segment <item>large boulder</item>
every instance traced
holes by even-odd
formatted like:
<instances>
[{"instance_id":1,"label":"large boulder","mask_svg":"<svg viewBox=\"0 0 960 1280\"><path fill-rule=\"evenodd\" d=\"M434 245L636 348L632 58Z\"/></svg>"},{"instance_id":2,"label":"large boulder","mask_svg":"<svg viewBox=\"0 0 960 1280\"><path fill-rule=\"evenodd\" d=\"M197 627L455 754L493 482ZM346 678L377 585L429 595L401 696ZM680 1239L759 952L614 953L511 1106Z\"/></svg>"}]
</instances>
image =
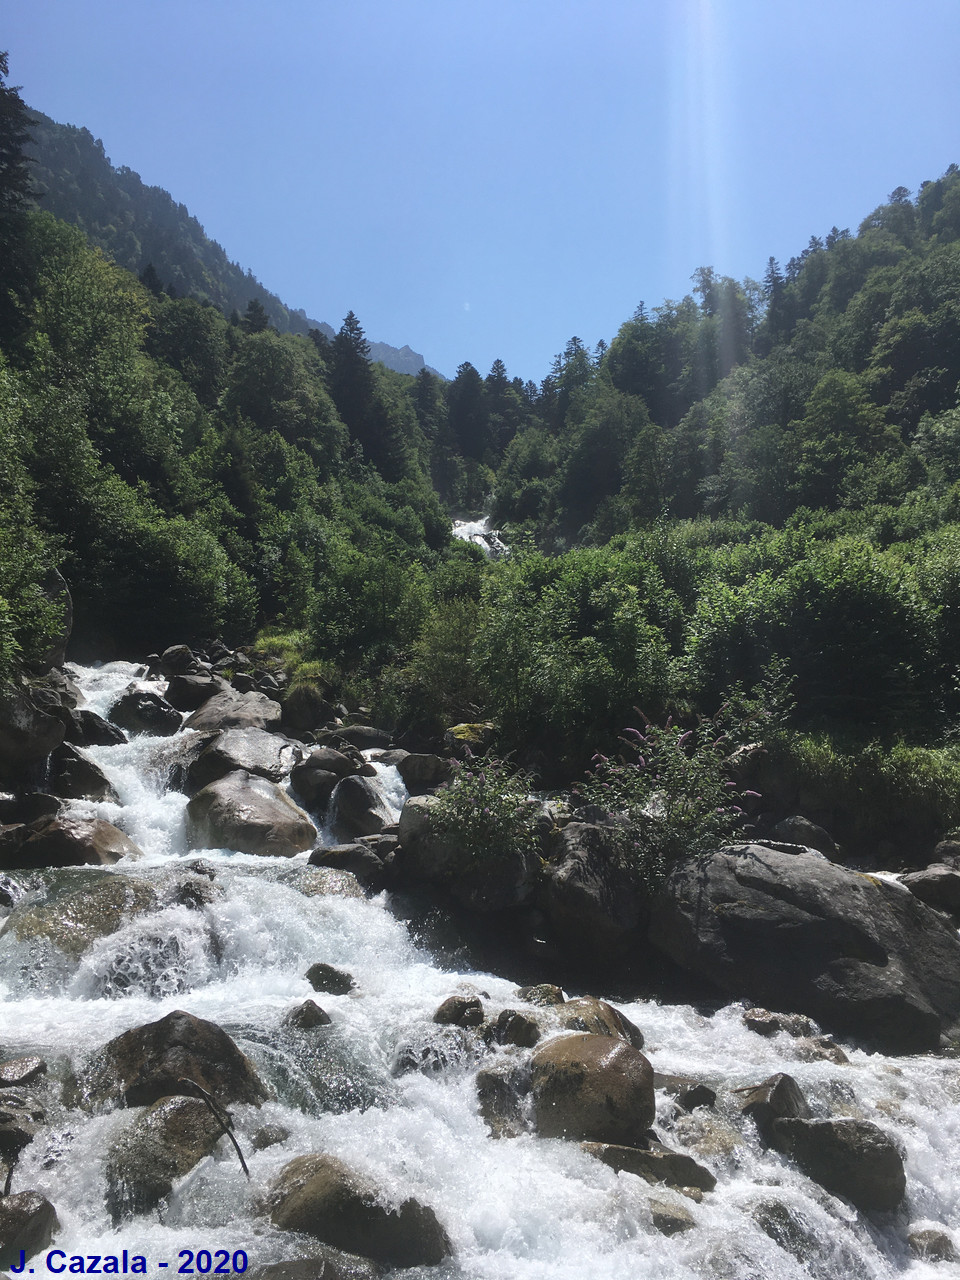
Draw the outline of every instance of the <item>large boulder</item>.
<instances>
[{"instance_id":1,"label":"large boulder","mask_svg":"<svg viewBox=\"0 0 960 1280\"><path fill-rule=\"evenodd\" d=\"M28 1260L46 1249L60 1225L53 1205L37 1191L27 1191L0 1198L0 1267L7 1268L20 1265L22 1250Z\"/></svg>"},{"instance_id":2,"label":"large boulder","mask_svg":"<svg viewBox=\"0 0 960 1280\"><path fill-rule=\"evenodd\" d=\"M244 771L235 771L204 787L191 799L186 812L187 839L191 848L225 848L254 855L289 857L312 847L318 832L307 816L280 787L267 779Z\"/></svg>"},{"instance_id":3,"label":"large boulder","mask_svg":"<svg viewBox=\"0 0 960 1280\"><path fill-rule=\"evenodd\" d=\"M591 1142L581 1144L583 1150L618 1172L625 1171L642 1178L649 1183L659 1183L678 1188L694 1187L704 1191L712 1191L716 1185L716 1178L710 1171L686 1154L673 1151L653 1140L644 1148Z\"/></svg>"},{"instance_id":4,"label":"large boulder","mask_svg":"<svg viewBox=\"0 0 960 1280\"><path fill-rule=\"evenodd\" d=\"M938 1047L941 1034L960 1020L960 939L942 917L901 888L832 864L813 850L741 845L724 848L704 859L689 858L673 868L651 914L650 941L679 965L705 979L729 996L808 1014L834 1033L861 1038L891 1052L914 1052Z\"/></svg>"},{"instance_id":5,"label":"large boulder","mask_svg":"<svg viewBox=\"0 0 960 1280\"><path fill-rule=\"evenodd\" d=\"M332 1156L315 1154L298 1157L285 1166L272 1190L272 1222L282 1230L301 1232L344 1251L364 1255L388 1267L436 1266L452 1253L450 1240L431 1209L410 1198L395 1206L389 1206L382 1188Z\"/></svg>"},{"instance_id":6,"label":"large boulder","mask_svg":"<svg viewBox=\"0 0 960 1280\"><path fill-rule=\"evenodd\" d=\"M507 909L521 904L528 900L533 890L539 863L533 854L517 851L495 855L470 849L455 830L444 830L438 822L438 797L425 795L408 798L402 809L399 825L400 848L396 865L402 877L443 887L455 898L468 907L482 912Z\"/></svg>"},{"instance_id":7,"label":"large boulder","mask_svg":"<svg viewBox=\"0 0 960 1280\"><path fill-rule=\"evenodd\" d=\"M64 741L78 747L113 745L125 743L127 739L124 731L89 709L62 708L61 717L65 726Z\"/></svg>"},{"instance_id":8,"label":"large boulder","mask_svg":"<svg viewBox=\"0 0 960 1280\"><path fill-rule=\"evenodd\" d=\"M100 876L94 884L59 896L50 901L32 905L21 903L15 907L7 919L4 929L21 941L36 940L50 942L68 955L78 958L96 941L117 931L137 916L155 909L158 899L157 891L145 881L118 874Z\"/></svg>"},{"instance_id":9,"label":"large boulder","mask_svg":"<svg viewBox=\"0 0 960 1280\"><path fill-rule=\"evenodd\" d=\"M905 1193L905 1174L902 1156L893 1142L880 1128L870 1122L847 1118L823 1120L784 1118L775 1121L773 1127L780 1149L790 1154L804 1173L833 1194L847 1199L862 1211L891 1211L901 1203Z\"/></svg>"},{"instance_id":10,"label":"large boulder","mask_svg":"<svg viewBox=\"0 0 960 1280\"><path fill-rule=\"evenodd\" d=\"M609 962L622 956L624 947L641 922L641 899L634 876L625 861L623 831L613 826L579 822L567 824L560 834L558 851L545 870L540 895L543 908L555 934L570 950Z\"/></svg>"},{"instance_id":11,"label":"large boulder","mask_svg":"<svg viewBox=\"0 0 960 1280\"><path fill-rule=\"evenodd\" d=\"M84 799L119 803L119 796L104 773L96 764L67 743L62 743L51 756L51 776L49 784L55 795L68 799Z\"/></svg>"},{"instance_id":12,"label":"large boulder","mask_svg":"<svg viewBox=\"0 0 960 1280\"><path fill-rule=\"evenodd\" d=\"M370 778L354 775L342 778L332 794L333 828L338 840L348 841L360 836L377 834L392 822L392 817L380 790Z\"/></svg>"},{"instance_id":13,"label":"large boulder","mask_svg":"<svg viewBox=\"0 0 960 1280\"><path fill-rule=\"evenodd\" d=\"M38 708L31 696L30 688L25 683L0 687L0 775L16 777L32 766L40 763L63 741L64 727L60 719Z\"/></svg>"},{"instance_id":14,"label":"large boulder","mask_svg":"<svg viewBox=\"0 0 960 1280\"><path fill-rule=\"evenodd\" d=\"M0 1092L0 1160L13 1164L20 1154L34 1139L46 1119L44 1109L35 1097L21 1089L6 1089Z\"/></svg>"},{"instance_id":15,"label":"large boulder","mask_svg":"<svg viewBox=\"0 0 960 1280\"><path fill-rule=\"evenodd\" d=\"M281 709L279 704L260 692L240 693L230 688L210 698L186 720L185 727L205 732L227 729L255 728L270 731L280 728Z\"/></svg>"},{"instance_id":16,"label":"large boulder","mask_svg":"<svg viewBox=\"0 0 960 1280\"><path fill-rule=\"evenodd\" d=\"M106 1044L95 1057L86 1074L86 1094L91 1102L121 1101L128 1106L148 1106L161 1098L176 1095L191 1096L192 1090L185 1081L193 1081L211 1094L219 1104L242 1103L260 1104L268 1095L251 1063L221 1027L177 1009L158 1021L127 1031Z\"/></svg>"},{"instance_id":17,"label":"large boulder","mask_svg":"<svg viewBox=\"0 0 960 1280\"><path fill-rule=\"evenodd\" d=\"M296 681L289 686L283 698L282 707L282 724L284 729L294 734L315 731L334 719L335 713L333 704L328 700L324 686L306 681Z\"/></svg>"},{"instance_id":18,"label":"large boulder","mask_svg":"<svg viewBox=\"0 0 960 1280\"><path fill-rule=\"evenodd\" d=\"M193 712L215 695L228 691L230 687L227 682L219 677L207 674L177 674L170 678L166 691L166 700L180 712Z\"/></svg>"},{"instance_id":19,"label":"large boulder","mask_svg":"<svg viewBox=\"0 0 960 1280\"><path fill-rule=\"evenodd\" d=\"M142 857L141 850L118 828L104 820L61 812L17 827L4 829L0 843L0 865L5 870L84 865L112 865L124 857Z\"/></svg>"},{"instance_id":20,"label":"large boulder","mask_svg":"<svg viewBox=\"0 0 960 1280\"><path fill-rule=\"evenodd\" d=\"M932 907L954 914L960 913L960 871L957 867L934 863L921 870L905 874L899 877L901 883L923 902Z\"/></svg>"},{"instance_id":21,"label":"large boulder","mask_svg":"<svg viewBox=\"0 0 960 1280\"><path fill-rule=\"evenodd\" d=\"M619 1039L588 1034L576 1034L553 1039L534 1052L531 1062L535 1126L540 1135L630 1146L643 1145L655 1117L654 1072L645 1055Z\"/></svg>"},{"instance_id":22,"label":"large boulder","mask_svg":"<svg viewBox=\"0 0 960 1280\"><path fill-rule=\"evenodd\" d=\"M183 1176L214 1149L225 1130L205 1102L196 1098L173 1096L158 1099L112 1142L105 1163L107 1190L106 1200L115 1224L127 1215L152 1211L171 1191L175 1179Z\"/></svg>"},{"instance_id":23,"label":"large boulder","mask_svg":"<svg viewBox=\"0 0 960 1280\"><path fill-rule=\"evenodd\" d=\"M164 699L152 691L141 689L132 684L109 710L108 719L128 733L169 736L181 729L182 715Z\"/></svg>"},{"instance_id":24,"label":"large boulder","mask_svg":"<svg viewBox=\"0 0 960 1280\"><path fill-rule=\"evenodd\" d=\"M226 729L211 741L188 768L187 775L188 795L233 771L241 770L266 778L275 783L280 782L302 758L302 748L289 740L261 729L249 728L245 729Z\"/></svg>"},{"instance_id":25,"label":"large boulder","mask_svg":"<svg viewBox=\"0 0 960 1280\"><path fill-rule=\"evenodd\" d=\"M565 1029L622 1039L638 1050L644 1048L644 1038L640 1029L615 1007L595 997L585 996L565 1001L554 1007L561 1026Z\"/></svg>"},{"instance_id":26,"label":"large boulder","mask_svg":"<svg viewBox=\"0 0 960 1280\"><path fill-rule=\"evenodd\" d=\"M408 753L399 760L396 766L405 785L411 794L417 794L437 787L449 781L452 775L453 766L450 760L433 754L419 753Z\"/></svg>"}]
</instances>

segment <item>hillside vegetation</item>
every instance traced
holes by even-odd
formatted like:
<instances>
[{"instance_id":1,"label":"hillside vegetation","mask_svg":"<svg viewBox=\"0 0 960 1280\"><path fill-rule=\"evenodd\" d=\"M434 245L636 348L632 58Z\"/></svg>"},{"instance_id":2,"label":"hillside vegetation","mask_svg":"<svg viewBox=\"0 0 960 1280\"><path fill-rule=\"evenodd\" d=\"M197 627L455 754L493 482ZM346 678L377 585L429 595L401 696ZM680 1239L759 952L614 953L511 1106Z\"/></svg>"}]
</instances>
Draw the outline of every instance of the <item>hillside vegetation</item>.
<instances>
[{"instance_id":1,"label":"hillside vegetation","mask_svg":"<svg viewBox=\"0 0 960 1280\"><path fill-rule=\"evenodd\" d=\"M841 827L868 828L882 800L939 834L960 820L956 741L960 704L960 178L956 165L913 195L900 187L853 232L834 228L781 269L772 259L761 284L695 271L691 296L637 312L593 352L573 337L539 386L512 378L499 360L485 376L466 362L449 383L424 370L410 377L371 362L363 329L351 312L337 334L280 332L256 298L239 317L212 295L171 297L160 278L132 276L72 226L30 207L25 114L14 90L4 87L1 126L9 143L0 170L0 582L0 664L5 674L40 663L59 622L49 583L57 567L75 596L78 655L134 654L214 634L273 646L307 679L362 699L411 742L429 742L456 720L493 720L501 752L514 751L547 782L574 777L642 711L652 721L713 716L732 694L765 714L782 768L825 814L846 787ZM479 508L488 498L513 553L500 563L449 537L449 510ZM115 244L140 234L134 203Z\"/></svg>"}]
</instances>

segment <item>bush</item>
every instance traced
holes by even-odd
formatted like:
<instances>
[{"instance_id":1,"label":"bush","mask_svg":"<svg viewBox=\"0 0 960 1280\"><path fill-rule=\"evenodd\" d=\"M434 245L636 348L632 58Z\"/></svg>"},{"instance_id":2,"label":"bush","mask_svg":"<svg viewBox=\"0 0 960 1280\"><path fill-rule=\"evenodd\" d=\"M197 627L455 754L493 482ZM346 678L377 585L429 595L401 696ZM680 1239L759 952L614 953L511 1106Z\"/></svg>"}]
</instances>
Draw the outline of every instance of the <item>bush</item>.
<instances>
[{"instance_id":1,"label":"bush","mask_svg":"<svg viewBox=\"0 0 960 1280\"><path fill-rule=\"evenodd\" d=\"M649 892L655 891L673 864L682 857L707 855L728 840L744 817L732 783L727 777L723 763L733 743L713 719L689 731L668 721L664 728L648 723L643 731L631 728L623 732L624 753L618 758L595 757L595 768L580 791L582 799L627 820L623 836L624 854L640 885Z\"/></svg>"},{"instance_id":2,"label":"bush","mask_svg":"<svg viewBox=\"0 0 960 1280\"><path fill-rule=\"evenodd\" d=\"M531 798L532 779L528 774L512 769L507 762L488 755L456 764L453 780L437 791L436 819L439 830L455 832L462 845L476 858L498 860L524 854L536 854L539 850L538 825L538 806Z\"/></svg>"}]
</instances>

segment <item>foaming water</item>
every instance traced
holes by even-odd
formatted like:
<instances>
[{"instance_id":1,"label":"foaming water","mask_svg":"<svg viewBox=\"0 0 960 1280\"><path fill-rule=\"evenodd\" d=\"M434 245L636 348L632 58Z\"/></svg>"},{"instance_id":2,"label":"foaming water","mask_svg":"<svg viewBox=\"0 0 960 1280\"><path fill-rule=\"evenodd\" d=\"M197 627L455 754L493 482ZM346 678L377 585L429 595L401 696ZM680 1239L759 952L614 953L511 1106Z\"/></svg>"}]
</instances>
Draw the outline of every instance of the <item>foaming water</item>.
<instances>
[{"instance_id":1,"label":"foaming water","mask_svg":"<svg viewBox=\"0 0 960 1280\"><path fill-rule=\"evenodd\" d=\"M139 737L127 744L90 750L121 796L121 804L76 805L122 825L144 852L114 867L23 874L24 910L121 876L152 891L141 910L114 921L78 954L68 953L40 927L0 933L0 1039L7 1056L36 1051L49 1061L52 1083L31 1088L43 1098L50 1121L20 1159L13 1190L36 1188L55 1202L62 1229L55 1243L68 1254L127 1250L174 1265L180 1248L245 1250L252 1267L311 1253L310 1241L275 1230L263 1212L262 1193L291 1157L326 1151L371 1174L397 1201L413 1195L432 1207L454 1243L456 1257L440 1268L407 1270L406 1276L496 1280L651 1279L796 1280L806 1277L864 1280L957 1275L960 1267L914 1258L905 1239L912 1228L934 1227L954 1237L960 1211L960 1084L955 1061L931 1056L894 1058L846 1047L849 1063L810 1059L802 1043L782 1033L766 1040L744 1028L739 1005L704 1014L688 1006L642 1002L619 1006L645 1033L647 1054L657 1071L694 1077L719 1090L717 1108L681 1115L666 1092L658 1092L657 1130L667 1145L691 1154L717 1176L718 1186L699 1203L605 1167L573 1143L527 1136L495 1140L478 1113L475 1082L479 1051L462 1053L434 1074L396 1071L406 1049L435 1039L434 1009L451 993L480 994L489 1017L518 1003L514 984L494 975L443 970L392 913L387 895L365 899L314 894L306 854L288 860L186 848L182 825L186 798L166 790L170 741ZM105 1206L107 1154L132 1117L122 1110L100 1115L77 1108L70 1079L108 1039L179 1008L222 1025L250 1057L275 1096L261 1108L231 1108L252 1177L248 1184L227 1142L178 1183L162 1210L113 1225ZM897 1141L905 1155L909 1195L902 1211L869 1219L807 1180L788 1159L761 1147L754 1129L740 1117L734 1091L780 1071L795 1076L817 1117L846 1115L873 1121ZM103 714L139 672L128 664L76 671L90 706ZM318 960L349 971L356 985L347 996L316 995L305 975ZM289 1029L283 1015L308 998L320 1000L332 1023L309 1034ZM689 1213L690 1229L666 1238L653 1224L657 1199ZM405 794L395 769L376 766L386 812L395 819ZM265 1125L280 1126L287 1138L255 1152L252 1136ZM508 1059L515 1049L492 1049L483 1060Z\"/></svg>"}]
</instances>

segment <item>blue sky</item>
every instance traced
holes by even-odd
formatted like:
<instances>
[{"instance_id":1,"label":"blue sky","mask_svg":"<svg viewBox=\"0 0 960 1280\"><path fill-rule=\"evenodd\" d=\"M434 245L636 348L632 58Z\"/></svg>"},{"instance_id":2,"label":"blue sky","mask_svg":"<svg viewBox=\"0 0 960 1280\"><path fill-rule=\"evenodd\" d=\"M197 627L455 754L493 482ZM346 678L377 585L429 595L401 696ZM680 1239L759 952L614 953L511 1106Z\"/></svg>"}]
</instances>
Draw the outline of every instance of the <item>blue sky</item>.
<instances>
[{"instance_id":1,"label":"blue sky","mask_svg":"<svg viewBox=\"0 0 960 1280\"><path fill-rule=\"evenodd\" d=\"M371 339L410 345L447 376L468 359L484 373L498 356L513 375L540 380L569 337L610 340L641 299L650 307L688 292L694 269L704 264L737 278L762 276L769 254L784 261L835 225L853 228L899 184L912 190L960 158L960 4L953 0L593 0L127 0L6 0L0 48L9 48L11 77L30 105L102 138L108 155L184 203L227 252L288 303L336 326L352 308Z\"/></svg>"}]
</instances>

